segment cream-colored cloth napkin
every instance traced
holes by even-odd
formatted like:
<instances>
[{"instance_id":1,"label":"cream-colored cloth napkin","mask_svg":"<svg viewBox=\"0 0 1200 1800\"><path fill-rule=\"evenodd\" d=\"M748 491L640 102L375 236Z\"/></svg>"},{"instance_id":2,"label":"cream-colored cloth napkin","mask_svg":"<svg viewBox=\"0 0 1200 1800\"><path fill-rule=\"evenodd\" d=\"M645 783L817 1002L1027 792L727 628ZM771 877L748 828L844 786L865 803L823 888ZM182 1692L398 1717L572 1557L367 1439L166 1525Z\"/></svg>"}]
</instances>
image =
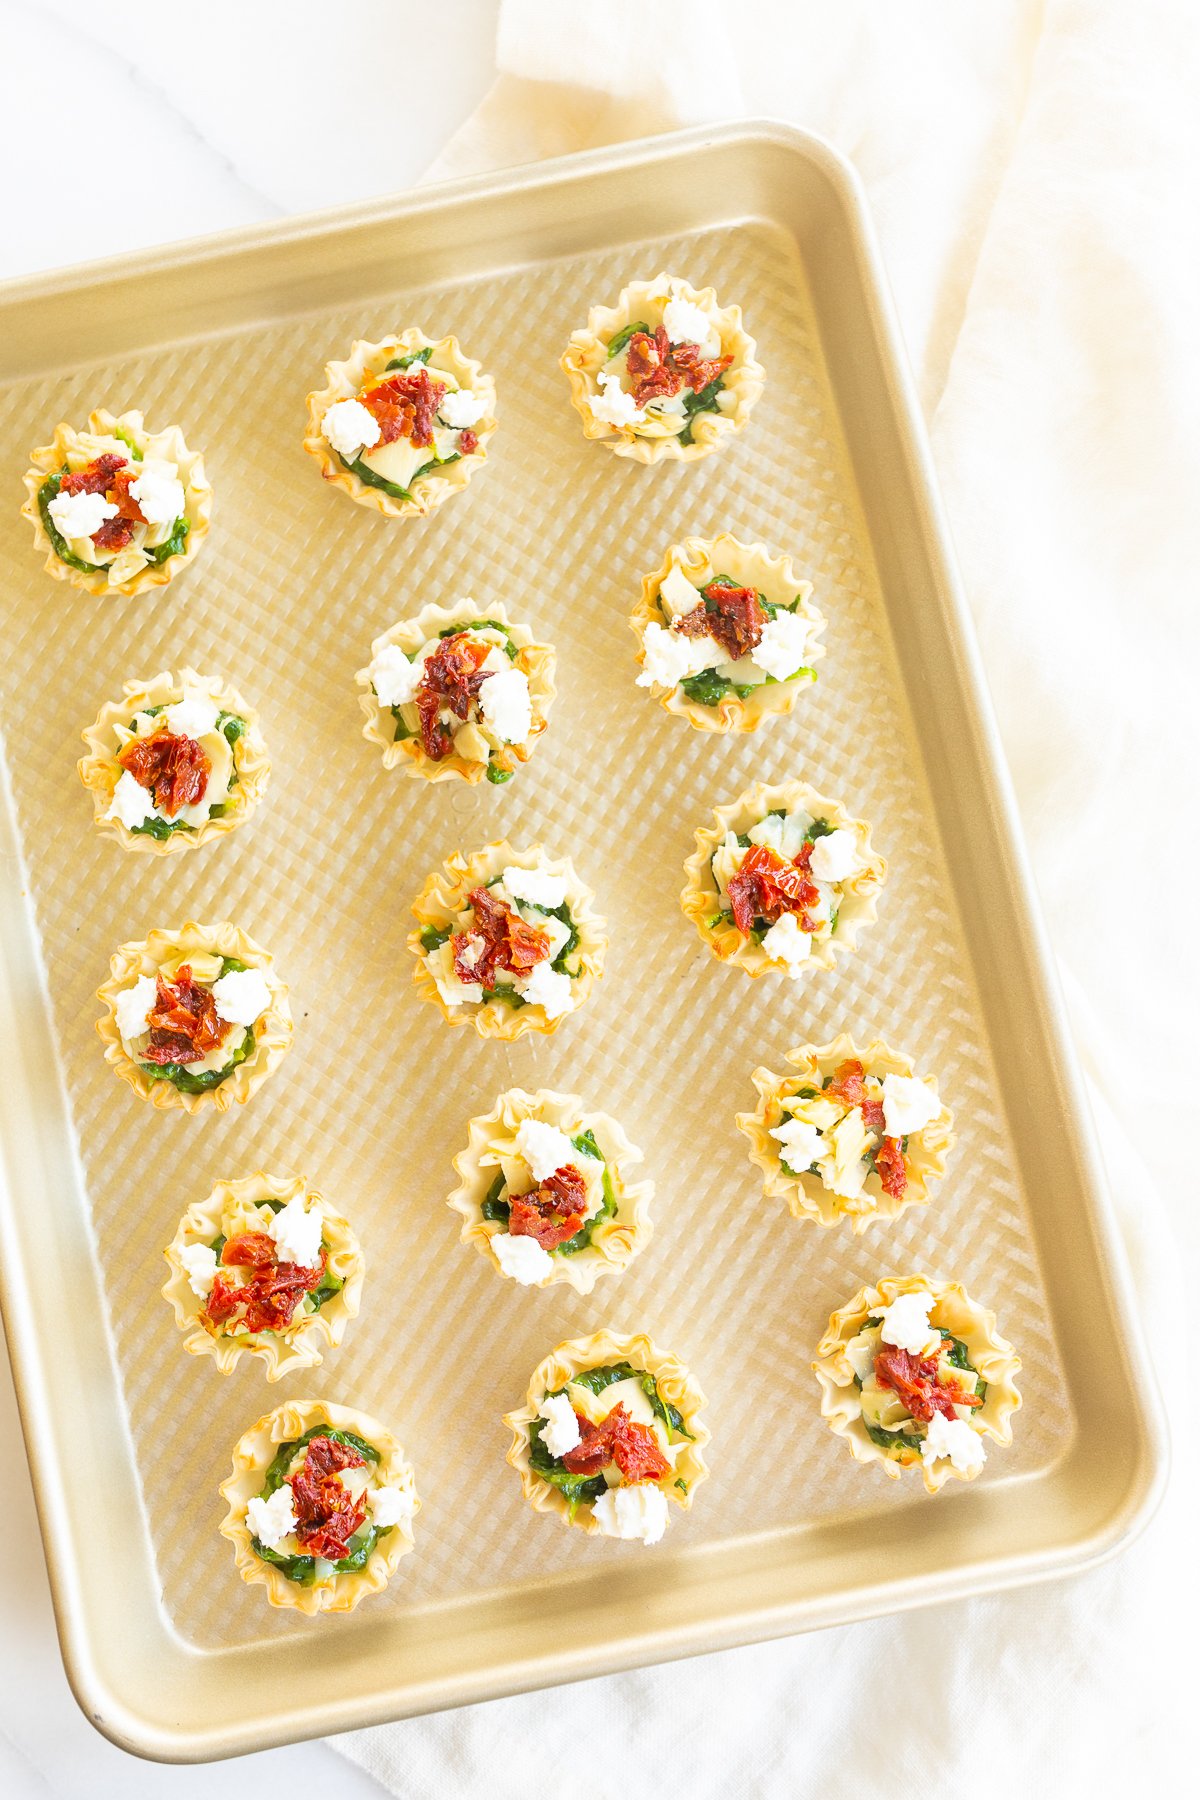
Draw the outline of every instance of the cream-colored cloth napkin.
<instances>
[{"instance_id":1,"label":"cream-colored cloth napkin","mask_svg":"<svg viewBox=\"0 0 1200 1800\"><path fill-rule=\"evenodd\" d=\"M897 1796L1153 1793L1188 1779L1195 1606L1193 1406L1183 1393L1191 1325L1179 1251L1194 1265L1197 1114L1196 818L1200 428L1198 152L1200 41L1191 0L839 0L759 0L726 5L680 0L504 0L499 31L500 81L430 174L463 173L747 112L785 118L825 134L854 160L867 185L906 334L1160 1377L1179 1418L1175 1484L1158 1522L1119 1562L1066 1582L521 1698L333 1740L398 1796L606 1796L890 1800Z\"/></svg>"}]
</instances>

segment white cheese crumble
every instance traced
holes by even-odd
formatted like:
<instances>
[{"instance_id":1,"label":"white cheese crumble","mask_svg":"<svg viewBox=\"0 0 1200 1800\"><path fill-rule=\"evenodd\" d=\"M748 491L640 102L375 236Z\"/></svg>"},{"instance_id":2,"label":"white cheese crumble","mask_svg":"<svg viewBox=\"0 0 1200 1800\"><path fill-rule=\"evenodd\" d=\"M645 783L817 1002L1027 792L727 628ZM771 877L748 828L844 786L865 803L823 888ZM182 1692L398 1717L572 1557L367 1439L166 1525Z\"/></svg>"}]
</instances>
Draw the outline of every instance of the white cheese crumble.
<instances>
[{"instance_id":1,"label":"white cheese crumble","mask_svg":"<svg viewBox=\"0 0 1200 1800\"><path fill-rule=\"evenodd\" d=\"M553 1270L551 1255L532 1237L512 1235L504 1231L491 1236L490 1243L497 1256L503 1273L513 1279L520 1285L536 1285Z\"/></svg>"},{"instance_id":2,"label":"white cheese crumble","mask_svg":"<svg viewBox=\"0 0 1200 1800\"><path fill-rule=\"evenodd\" d=\"M137 978L131 987L122 990L117 994L115 1002L115 1017L118 1030L123 1040L130 1042L147 1031L149 1014L154 1008L157 991L156 977L145 975Z\"/></svg>"},{"instance_id":3,"label":"white cheese crumble","mask_svg":"<svg viewBox=\"0 0 1200 1800\"><path fill-rule=\"evenodd\" d=\"M307 1269L316 1267L320 1257L323 1221L319 1208L307 1209L302 1195L296 1195L277 1213L273 1214L266 1228L267 1232L275 1242L279 1262L290 1262Z\"/></svg>"},{"instance_id":4,"label":"white cheese crumble","mask_svg":"<svg viewBox=\"0 0 1200 1800\"><path fill-rule=\"evenodd\" d=\"M345 399L332 404L323 415L322 431L335 452L350 461L354 461L362 449L376 445L380 440L381 428L371 412L356 399Z\"/></svg>"},{"instance_id":5,"label":"white cheese crumble","mask_svg":"<svg viewBox=\"0 0 1200 1800\"><path fill-rule=\"evenodd\" d=\"M278 1550L285 1539L296 1531L298 1520L294 1510L292 1488L284 1482L268 1498L252 1497L247 1501L247 1523L252 1534L269 1549Z\"/></svg>"},{"instance_id":6,"label":"white cheese crumble","mask_svg":"<svg viewBox=\"0 0 1200 1800\"><path fill-rule=\"evenodd\" d=\"M713 329L713 324L706 312L693 302L681 299L671 299L666 305L663 312L663 323L671 344L692 343L703 346Z\"/></svg>"},{"instance_id":7,"label":"white cheese crumble","mask_svg":"<svg viewBox=\"0 0 1200 1800\"><path fill-rule=\"evenodd\" d=\"M941 1101L927 1084L919 1079L888 1074L882 1080L885 1135L896 1138L919 1131L941 1112Z\"/></svg>"},{"instance_id":8,"label":"white cheese crumble","mask_svg":"<svg viewBox=\"0 0 1200 1800\"><path fill-rule=\"evenodd\" d=\"M510 667L488 677L479 690L479 706L483 719L506 743L521 743L528 737L532 722L532 710L527 675L521 670Z\"/></svg>"},{"instance_id":9,"label":"white cheese crumble","mask_svg":"<svg viewBox=\"0 0 1200 1800\"><path fill-rule=\"evenodd\" d=\"M49 503L48 512L57 530L66 539L90 538L109 520L117 516L119 508L105 498L102 493L57 494Z\"/></svg>"},{"instance_id":10,"label":"white cheese crumble","mask_svg":"<svg viewBox=\"0 0 1200 1800\"><path fill-rule=\"evenodd\" d=\"M809 633L809 621L803 617L790 611L781 611L773 617L769 617L763 627L761 639L752 652L753 661L768 674L780 681L787 680L805 665Z\"/></svg>"},{"instance_id":11,"label":"white cheese crumble","mask_svg":"<svg viewBox=\"0 0 1200 1800\"><path fill-rule=\"evenodd\" d=\"M822 1165L822 1176L827 1186L840 1198L855 1199L860 1196L864 1188L869 1169L865 1162L859 1161L839 1166L836 1162L831 1166L827 1159Z\"/></svg>"},{"instance_id":12,"label":"white cheese crumble","mask_svg":"<svg viewBox=\"0 0 1200 1800\"><path fill-rule=\"evenodd\" d=\"M212 989L218 1015L224 1021L237 1025L252 1026L271 1004L270 988L262 972L256 968L242 971L232 971L219 977L214 983Z\"/></svg>"},{"instance_id":13,"label":"white cheese crumble","mask_svg":"<svg viewBox=\"0 0 1200 1800\"><path fill-rule=\"evenodd\" d=\"M217 1255L209 1244L197 1243L182 1246L179 1252L180 1261L188 1278L192 1292L202 1299L207 1299L214 1283L217 1267Z\"/></svg>"},{"instance_id":14,"label":"white cheese crumble","mask_svg":"<svg viewBox=\"0 0 1200 1800\"><path fill-rule=\"evenodd\" d=\"M955 1469L963 1473L971 1473L982 1467L987 1457L982 1437L963 1419L948 1420L941 1413L935 1413L928 1423L921 1449L922 1459L927 1468L940 1458L948 1458Z\"/></svg>"},{"instance_id":15,"label":"white cheese crumble","mask_svg":"<svg viewBox=\"0 0 1200 1800\"><path fill-rule=\"evenodd\" d=\"M581 1440L578 1420L568 1397L564 1394L544 1396L538 1415L547 1422L541 1436L541 1442L551 1456L560 1458L578 1446Z\"/></svg>"},{"instance_id":16,"label":"white cheese crumble","mask_svg":"<svg viewBox=\"0 0 1200 1800\"><path fill-rule=\"evenodd\" d=\"M929 1314L936 1302L934 1296L927 1292L910 1292L901 1295L884 1311L881 1318L880 1337L883 1342L917 1355L928 1355L941 1344L940 1333L930 1325Z\"/></svg>"},{"instance_id":17,"label":"white cheese crumble","mask_svg":"<svg viewBox=\"0 0 1200 1800\"><path fill-rule=\"evenodd\" d=\"M762 948L772 961L782 963L790 974L795 974L810 955L812 944L811 934L803 930L795 913L788 912L782 915L763 935Z\"/></svg>"},{"instance_id":18,"label":"white cheese crumble","mask_svg":"<svg viewBox=\"0 0 1200 1800\"><path fill-rule=\"evenodd\" d=\"M660 585L659 598L668 614L673 619L685 616L703 602L701 593L687 578L678 566L673 564Z\"/></svg>"},{"instance_id":19,"label":"white cheese crumble","mask_svg":"<svg viewBox=\"0 0 1200 1800\"><path fill-rule=\"evenodd\" d=\"M564 1166L577 1164L578 1155L570 1139L559 1129L533 1117L521 1121L515 1136L516 1154L527 1164L535 1181L540 1183Z\"/></svg>"},{"instance_id":20,"label":"white cheese crumble","mask_svg":"<svg viewBox=\"0 0 1200 1800\"><path fill-rule=\"evenodd\" d=\"M861 865L857 834L849 829L839 828L817 839L814 843L810 864L811 873L818 881L839 882L857 872Z\"/></svg>"},{"instance_id":21,"label":"white cheese crumble","mask_svg":"<svg viewBox=\"0 0 1200 1800\"><path fill-rule=\"evenodd\" d=\"M658 1542L664 1534L668 1521L666 1496L656 1484L645 1482L609 1489L594 1502L593 1515L605 1536L623 1539L639 1539L648 1545Z\"/></svg>"},{"instance_id":22,"label":"white cheese crumble","mask_svg":"<svg viewBox=\"0 0 1200 1800\"><path fill-rule=\"evenodd\" d=\"M381 704L387 707L406 705L413 701L424 674L423 660L411 661L397 643L384 646L372 662L368 670L368 677Z\"/></svg>"},{"instance_id":23,"label":"white cheese crumble","mask_svg":"<svg viewBox=\"0 0 1200 1800\"><path fill-rule=\"evenodd\" d=\"M563 905L566 899L566 877L539 869L526 869L511 865L503 870L503 883L513 900L526 902L540 907L553 908Z\"/></svg>"},{"instance_id":24,"label":"white cheese crumble","mask_svg":"<svg viewBox=\"0 0 1200 1800\"><path fill-rule=\"evenodd\" d=\"M659 685L669 688L710 666L723 652L707 634L697 637L685 636L652 622L646 628L643 638L644 667L635 684L645 687Z\"/></svg>"},{"instance_id":25,"label":"white cheese crumble","mask_svg":"<svg viewBox=\"0 0 1200 1800\"><path fill-rule=\"evenodd\" d=\"M822 1135L817 1127L803 1120L788 1117L778 1126L770 1129L770 1135L781 1144L781 1160L796 1174L806 1171L820 1157L822 1146Z\"/></svg>"},{"instance_id":26,"label":"white cheese crumble","mask_svg":"<svg viewBox=\"0 0 1200 1800\"><path fill-rule=\"evenodd\" d=\"M553 969L547 960L536 965L518 989L527 1003L541 1005L548 1019L556 1019L569 1010L571 1005L571 978L566 974Z\"/></svg>"},{"instance_id":27,"label":"white cheese crumble","mask_svg":"<svg viewBox=\"0 0 1200 1800\"><path fill-rule=\"evenodd\" d=\"M173 524L185 511L185 493L174 464L160 459L147 459L139 465L140 472L136 480L131 482L129 491L149 525Z\"/></svg>"},{"instance_id":28,"label":"white cheese crumble","mask_svg":"<svg viewBox=\"0 0 1200 1800\"><path fill-rule=\"evenodd\" d=\"M382 1486L366 1490L366 1501L373 1524L380 1530L410 1521L415 1510L415 1497L409 1490L390 1486Z\"/></svg>"},{"instance_id":29,"label":"white cheese crumble","mask_svg":"<svg viewBox=\"0 0 1200 1800\"><path fill-rule=\"evenodd\" d=\"M469 389L460 389L446 394L439 408L440 417L450 428L459 429L472 427L483 417L487 409L487 398Z\"/></svg>"},{"instance_id":30,"label":"white cheese crumble","mask_svg":"<svg viewBox=\"0 0 1200 1800\"><path fill-rule=\"evenodd\" d=\"M130 830L141 824L154 815L154 804L150 792L139 783L130 771L124 770L118 780L109 806L103 815L106 820L115 820Z\"/></svg>"},{"instance_id":31,"label":"white cheese crumble","mask_svg":"<svg viewBox=\"0 0 1200 1800\"><path fill-rule=\"evenodd\" d=\"M195 692L190 694L186 693L181 700L167 707L162 716L170 732L176 735L198 740L216 730L219 713L218 705L209 696Z\"/></svg>"},{"instance_id":32,"label":"white cheese crumble","mask_svg":"<svg viewBox=\"0 0 1200 1800\"><path fill-rule=\"evenodd\" d=\"M601 370L597 378L601 390L598 395L588 397L588 404L595 419L603 423L617 427L642 423L645 416L643 410L638 407L632 395L621 387L619 374L610 370Z\"/></svg>"}]
</instances>

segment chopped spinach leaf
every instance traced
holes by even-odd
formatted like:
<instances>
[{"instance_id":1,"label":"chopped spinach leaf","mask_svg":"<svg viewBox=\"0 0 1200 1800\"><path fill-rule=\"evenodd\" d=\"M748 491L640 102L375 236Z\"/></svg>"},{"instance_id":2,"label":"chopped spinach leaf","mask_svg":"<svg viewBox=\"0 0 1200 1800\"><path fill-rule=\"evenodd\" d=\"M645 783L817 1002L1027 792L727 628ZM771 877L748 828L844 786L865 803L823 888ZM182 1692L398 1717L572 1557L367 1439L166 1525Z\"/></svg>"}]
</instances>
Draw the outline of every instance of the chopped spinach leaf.
<instances>
[{"instance_id":1,"label":"chopped spinach leaf","mask_svg":"<svg viewBox=\"0 0 1200 1800\"><path fill-rule=\"evenodd\" d=\"M650 334L650 327L643 321L631 323L619 330L609 342L606 360L610 360L626 349L633 335L640 333Z\"/></svg>"},{"instance_id":2,"label":"chopped spinach leaf","mask_svg":"<svg viewBox=\"0 0 1200 1800\"><path fill-rule=\"evenodd\" d=\"M432 351L432 346L426 346L421 349L391 360L385 367L385 372L407 368L415 363L428 364Z\"/></svg>"},{"instance_id":3,"label":"chopped spinach leaf","mask_svg":"<svg viewBox=\"0 0 1200 1800\"><path fill-rule=\"evenodd\" d=\"M492 785L502 785L511 779L515 771L502 769L489 760L486 770L486 778Z\"/></svg>"},{"instance_id":4,"label":"chopped spinach leaf","mask_svg":"<svg viewBox=\"0 0 1200 1800\"><path fill-rule=\"evenodd\" d=\"M689 389L683 393L684 406L688 421L678 439L681 444L689 445L694 442L693 427L694 415L703 412L719 412L718 397L724 388L724 380L722 376L718 376L697 395Z\"/></svg>"},{"instance_id":5,"label":"chopped spinach leaf","mask_svg":"<svg viewBox=\"0 0 1200 1800\"><path fill-rule=\"evenodd\" d=\"M434 952L454 934L452 926L439 927L432 925L428 925L420 932L420 941L423 951L427 954Z\"/></svg>"}]
</instances>

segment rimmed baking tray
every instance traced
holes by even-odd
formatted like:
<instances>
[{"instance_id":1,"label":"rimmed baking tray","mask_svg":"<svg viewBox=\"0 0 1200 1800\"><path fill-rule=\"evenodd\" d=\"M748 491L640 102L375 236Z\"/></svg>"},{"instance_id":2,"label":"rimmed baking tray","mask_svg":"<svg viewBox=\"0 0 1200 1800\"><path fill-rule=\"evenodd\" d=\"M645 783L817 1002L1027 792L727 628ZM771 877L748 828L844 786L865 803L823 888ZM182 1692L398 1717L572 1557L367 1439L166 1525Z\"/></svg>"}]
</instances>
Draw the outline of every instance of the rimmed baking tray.
<instances>
[{"instance_id":1,"label":"rimmed baking tray","mask_svg":"<svg viewBox=\"0 0 1200 1800\"><path fill-rule=\"evenodd\" d=\"M194 569L160 598L100 603L49 582L15 515L2 545L6 772L0 875L4 1302L65 1660L82 1707L119 1744L160 1759L202 1759L1076 1570L1125 1544L1158 1496L1165 1448L966 614L860 189L840 156L803 132L762 123L681 134L12 285L0 295L4 484L15 513L27 448L98 403L179 422L206 456L216 495L212 533ZM854 1465L820 1420L809 1358L830 1310L875 1274L914 1266L961 1279L999 1315L1025 1362L1015 1440L977 1482L936 1499ZM238 1581L216 1526L231 1442L271 1403L302 1392L358 1404L393 1424L415 1463L423 1501L417 1548L387 1592L344 1620L273 1613ZM648 1330L687 1361L709 1394L712 1478L658 1549L585 1540L523 1506L499 1419L548 1348L603 1325ZM159 1287L176 1217L215 1179L263 1166L300 1168L358 1225L369 1261L361 1316L322 1369L268 1388L251 1367L226 1380L183 1352ZM802 1227L762 1196L732 1115L751 1101L750 1068L840 1029L884 1033L939 1073L960 1137L934 1205L860 1237ZM584 1298L502 1284L458 1235L444 1200L467 1118L513 1081L574 1091L623 1120L657 1183L655 1240L625 1275ZM414 997L404 945L410 899L436 861L504 833L573 855L611 924L610 968L589 1005L555 1036L504 1048L449 1029ZM694 826L751 781L795 774L867 817L892 870L876 926L836 975L753 984L708 957L677 905ZM187 917L232 917L273 950L292 991L297 1046L279 1073L236 1117L153 1114L111 1078L93 1031L94 993L115 943ZM786 719L734 740L690 732L635 688L628 611L667 542L722 529L793 555L830 622L820 682ZM363 740L352 678L375 634L425 599L499 598L559 646L560 701L534 761L505 789L449 790L387 776ZM665 266L742 303L768 379L751 426L719 457L646 471L583 441L556 357L591 302ZM179 859L131 858L95 836L73 769L80 729L124 678L184 663L224 673L259 706L276 767L267 804L244 831ZM471 488L427 521L386 522L324 489L299 447L305 392L350 339L411 323L456 334L497 376L501 430Z\"/></svg>"}]
</instances>

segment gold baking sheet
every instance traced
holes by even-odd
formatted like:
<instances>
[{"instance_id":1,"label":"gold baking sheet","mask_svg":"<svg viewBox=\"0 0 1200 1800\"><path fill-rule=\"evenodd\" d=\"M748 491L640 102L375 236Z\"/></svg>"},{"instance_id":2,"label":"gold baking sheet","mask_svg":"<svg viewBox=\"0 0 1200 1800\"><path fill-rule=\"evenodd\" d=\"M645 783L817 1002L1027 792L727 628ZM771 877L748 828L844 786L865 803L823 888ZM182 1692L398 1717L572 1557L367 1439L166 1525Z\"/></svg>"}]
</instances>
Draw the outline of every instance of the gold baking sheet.
<instances>
[{"instance_id":1,"label":"gold baking sheet","mask_svg":"<svg viewBox=\"0 0 1200 1800\"><path fill-rule=\"evenodd\" d=\"M1153 1401L1129 1382L1121 1284L1005 815L1006 799L908 418L851 178L828 150L800 134L765 126L667 139L428 196L143 260L140 313L129 263L6 301L13 379L0 391L5 491L15 498L0 548L4 733L23 871L5 864L14 1009L33 1111L6 1098L9 1320L69 1667L84 1705L120 1742L162 1757L210 1755L1021 1579L1100 1555L1147 1509L1161 1459ZM809 1359L831 1309L878 1274L913 1267L959 1279L996 1313L1024 1362L1014 1442L970 1489L937 1499L856 1466L822 1423ZM232 1442L269 1404L310 1394L361 1407L389 1423L414 1463L422 1503L415 1556L352 1619L308 1621L268 1609L238 1578L216 1528ZM708 1395L711 1480L654 1553L553 1528L523 1505L500 1420L548 1349L601 1327L648 1331L687 1362ZM177 1217L216 1180L265 1167L302 1171L353 1222L368 1258L361 1314L323 1364L268 1389L250 1365L226 1379L185 1353L160 1289ZM804 1228L762 1192L732 1117L752 1103L751 1068L840 1031L885 1036L938 1074L959 1138L932 1205L856 1237ZM646 1252L588 1296L517 1289L461 1244L446 1199L467 1121L511 1084L569 1090L618 1118L646 1155L657 1231ZM504 835L571 855L610 925L609 967L587 1006L550 1037L484 1043L418 1004L405 945L411 898L446 853ZM891 869L876 923L836 973L754 984L707 956L677 904L694 827L751 782L802 777L867 819ZM222 1117L155 1114L112 1079L92 1026L112 947L188 918L235 920L272 952L292 995L294 1050L251 1103ZM819 681L787 717L729 739L691 732L637 687L627 614L670 541L724 531L791 556L829 622ZM378 634L425 603L467 595L503 605L558 650L560 700L533 759L506 788L413 784L388 775L363 737L353 678ZM743 305L768 381L751 423L720 456L646 471L583 441L556 357L589 305L664 267ZM100 403L179 423L203 452L215 495L212 530L194 569L156 598L100 602L47 581L16 508L27 448ZM350 342L414 324L455 335L497 378L499 428L486 469L431 519L387 522L322 486L301 449L305 393ZM264 806L236 835L175 859L132 858L96 835L74 767L81 729L125 679L184 664L223 675L258 706L274 769ZM34 1192L20 1142L45 1105L44 1137L80 1162ZM16 899L24 886L46 977L51 1065ZM31 1213L42 1207L62 1258L59 1317ZM71 1464L85 1445L104 1504L83 1510ZM1100 1434L1129 1448L1121 1473L1101 1476ZM72 1405L118 1428L75 1436Z\"/></svg>"}]
</instances>

